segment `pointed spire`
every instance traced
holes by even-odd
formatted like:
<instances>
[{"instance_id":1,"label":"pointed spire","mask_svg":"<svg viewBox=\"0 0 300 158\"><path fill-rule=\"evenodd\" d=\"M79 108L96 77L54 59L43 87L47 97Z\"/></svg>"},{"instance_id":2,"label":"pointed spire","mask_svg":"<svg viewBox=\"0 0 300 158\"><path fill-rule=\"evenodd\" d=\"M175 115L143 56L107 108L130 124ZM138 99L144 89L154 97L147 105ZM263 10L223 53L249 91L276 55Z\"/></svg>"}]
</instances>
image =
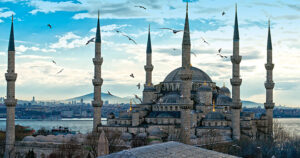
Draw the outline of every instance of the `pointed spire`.
<instances>
[{"instance_id":1,"label":"pointed spire","mask_svg":"<svg viewBox=\"0 0 300 158\"><path fill-rule=\"evenodd\" d=\"M268 37L267 46L267 50L272 50L272 46L271 35L270 24L270 20L269 18L268 25Z\"/></svg>"},{"instance_id":2,"label":"pointed spire","mask_svg":"<svg viewBox=\"0 0 300 158\"><path fill-rule=\"evenodd\" d=\"M238 24L237 9L237 3L235 6L235 17L234 32L234 40L239 40L239 31Z\"/></svg>"},{"instance_id":3,"label":"pointed spire","mask_svg":"<svg viewBox=\"0 0 300 158\"><path fill-rule=\"evenodd\" d=\"M190 35L189 26L188 11L188 3L187 1L186 8L186 13L185 24L184 29L183 40L183 44L188 45L190 45Z\"/></svg>"},{"instance_id":4,"label":"pointed spire","mask_svg":"<svg viewBox=\"0 0 300 158\"><path fill-rule=\"evenodd\" d=\"M12 16L12 20L11 29L9 41L8 51L15 51L14 35L13 18L13 14Z\"/></svg>"},{"instance_id":5,"label":"pointed spire","mask_svg":"<svg viewBox=\"0 0 300 158\"><path fill-rule=\"evenodd\" d=\"M100 25L100 19L99 21L100 13L98 9L98 18L97 27L96 34L96 38L95 42L97 43L101 43L101 38Z\"/></svg>"},{"instance_id":6,"label":"pointed spire","mask_svg":"<svg viewBox=\"0 0 300 158\"><path fill-rule=\"evenodd\" d=\"M146 53L152 53L151 39L150 32L150 25L149 23L148 33L148 37L147 48Z\"/></svg>"}]
</instances>

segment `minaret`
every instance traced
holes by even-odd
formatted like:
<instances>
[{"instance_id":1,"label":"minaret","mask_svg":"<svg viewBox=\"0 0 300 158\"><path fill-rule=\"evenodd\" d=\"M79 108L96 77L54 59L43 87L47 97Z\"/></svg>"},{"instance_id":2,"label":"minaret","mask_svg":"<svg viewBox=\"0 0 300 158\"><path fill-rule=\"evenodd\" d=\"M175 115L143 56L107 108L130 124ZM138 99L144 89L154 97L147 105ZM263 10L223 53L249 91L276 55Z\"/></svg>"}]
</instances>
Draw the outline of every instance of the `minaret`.
<instances>
[{"instance_id":1,"label":"minaret","mask_svg":"<svg viewBox=\"0 0 300 158\"><path fill-rule=\"evenodd\" d=\"M273 71L274 65L272 62L272 46L271 35L270 24L270 20L269 22L268 31L267 50L267 62L265 65L266 71L267 73L265 85L266 91L266 102L264 105L266 110L266 114L267 120L268 129L267 131L269 136L272 136L273 130L272 131L273 125L273 110L274 106L273 99L273 90L275 83L274 85L273 78Z\"/></svg>"},{"instance_id":2,"label":"minaret","mask_svg":"<svg viewBox=\"0 0 300 158\"><path fill-rule=\"evenodd\" d=\"M6 116L7 114L6 121L6 133L5 152L5 158L14 157L15 153L14 145L15 143L15 107L17 103L17 101L15 98L15 82L17 77L17 73L15 73L15 49L14 36L13 21L13 17L12 15L12 20L10 36L8 50L8 66L7 73L5 73L5 77L7 82L7 98L5 99L6 111L7 109Z\"/></svg>"},{"instance_id":3,"label":"minaret","mask_svg":"<svg viewBox=\"0 0 300 158\"><path fill-rule=\"evenodd\" d=\"M94 99L92 102L93 107L94 111L93 126L93 131L97 131L97 126L101 124L101 108L103 104L103 102L101 99L101 88L103 81L103 80L101 77L101 66L103 62L103 58L101 56L101 40L100 29L99 14L99 10L98 13L98 18L96 34L95 45L95 58L93 58L94 68L94 79L92 80L94 87Z\"/></svg>"},{"instance_id":4,"label":"minaret","mask_svg":"<svg viewBox=\"0 0 300 158\"><path fill-rule=\"evenodd\" d=\"M143 98L143 103L152 103L154 98L154 92L155 90L152 83L152 73L154 66L153 68L152 61L152 50L151 41L150 30L150 26L149 24L148 34L148 38L146 52L146 66L145 64L144 68L146 72L146 80L144 85Z\"/></svg>"},{"instance_id":5,"label":"minaret","mask_svg":"<svg viewBox=\"0 0 300 158\"><path fill-rule=\"evenodd\" d=\"M184 30L183 36L182 49L182 68L179 73L180 77L182 81L181 86L181 138L181 142L186 144L190 144L190 138L191 118L191 110L193 105L193 101L191 99L192 78L192 72L190 69L191 66L190 61L190 52L191 48L190 37L189 27L188 12L188 2L186 5L186 14Z\"/></svg>"},{"instance_id":6,"label":"minaret","mask_svg":"<svg viewBox=\"0 0 300 158\"><path fill-rule=\"evenodd\" d=\"M235 16L234 34L233 39L233 55L231 56L232 68L232 79L230 80L232 87L232 102L231 109L232 117L231 119L232 123L231 122L232 129L232 136L234 140L239 140L240 138L240 115L242 104L240 98L240 86L242 82L242 80L240 77L240 63L242 58L239 54L239 33L238 24L237 11L237 7L236 5Z\"/></svg>"}]
</instances>

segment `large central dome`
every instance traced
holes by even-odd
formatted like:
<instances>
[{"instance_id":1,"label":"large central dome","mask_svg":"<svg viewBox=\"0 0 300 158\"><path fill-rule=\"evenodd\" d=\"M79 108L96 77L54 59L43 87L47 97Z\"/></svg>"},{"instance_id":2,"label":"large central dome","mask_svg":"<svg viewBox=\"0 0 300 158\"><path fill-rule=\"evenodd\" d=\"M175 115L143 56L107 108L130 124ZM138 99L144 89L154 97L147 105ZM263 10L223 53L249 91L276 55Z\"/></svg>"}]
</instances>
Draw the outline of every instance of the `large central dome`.
<instances>
[{"instance_id":1,"label":"large central dome","mask_svg":"<svg viewBox=\"0 0 300 158\"><path fill-rule=\"evenodd\" d=\"M195 67L191 67L192 73L192 82L208 82L208 83L212 82L211 78L203 71ZM184 67L180 67L174 70L170 73L167 76L164 81L165 82L181 82L181 80L179 74L180 70L184 69L182 68Z\"/></svg>"}]
</instances>

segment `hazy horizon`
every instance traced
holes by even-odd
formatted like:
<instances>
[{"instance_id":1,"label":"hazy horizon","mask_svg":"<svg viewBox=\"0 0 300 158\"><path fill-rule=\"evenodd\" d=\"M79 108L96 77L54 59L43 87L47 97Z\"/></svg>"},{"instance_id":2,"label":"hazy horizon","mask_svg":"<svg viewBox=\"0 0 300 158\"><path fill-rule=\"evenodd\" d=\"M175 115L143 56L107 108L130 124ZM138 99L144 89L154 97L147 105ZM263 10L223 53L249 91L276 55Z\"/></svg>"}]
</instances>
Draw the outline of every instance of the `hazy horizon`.
<instances>
[{"instance_id":1,"label":"hazy horizon","mask_svg":"<svg viewBox=\"0 0 300 158\"><path fill-rule=\"evenodd\" d=\"M110 92L121 97L131 96L136 93L141 96L143 88L137 90L136 83L145 83L145 71L144 71L148 25L151 24L152 51L154 69L153 74L153 83L157 84L163 81L167 74L181 65L181 51L182 33L173 34L169 31L158 28L169 27L176 29L183 29L185 13L185 4L182 0L170 1L158 1L118 0L113 1L105 0L98 3L92 0L76 0L72 1L64 0L49 1L45 0L0 0L0 96L6 96L6 82L4 77L7 67L7 50L11 21L11 15L14 14L14 29L16 44L16 72L18 76L16 83L16 98L22 100L31 100L33 95L38 100L58 100L72 98L93 92L92 80L94 68L92 61L94 54L94 43L85 46L86 41L95 35L97 13L100 9L100 16L102 43L102 54L104 61L102 68L102 74L104 81L101 92ZM300 3L294 0L273 0L262 2L258 0L248 1L233 0L216 2L212 1L194 0L189 6L189 13L191 34L192 50L197 56L191 55L191 65L205 71L218 86L225 84L231 90L230 82L232 65L229 59L224 60L217 56L217 50L221 48L224 55L228 56L232 55L232 45L235 2L238 6L238 13L240 37L240 55L243 56L241 64L241 77L243 81L241 87L241 99L261 103L265 103L265 90L264 85L266 73L264 65L266 61L267 29L267 21L271 19L271 27L273 48L274 78L275 85L274 92L274 102L278 105L285 105L295 107L299 104L297 98L300 93L300 74L300 70L299 39L300 34L298 30L300 15ZM137 40L137 46L123 36L115 32L115 28ZM201 41L203 36L210 44L209 46ZM134 7L136 5L146 6L146 10ZM135 73L135 79L129 77L130 73ZM60 75L55 74L61 69L65 69ZM52 24L52 29L47 28L47 24ZM225 16L220 14L225 11ZM51 60L56 61L56 65Z\"/></svg>"}]
</instances>

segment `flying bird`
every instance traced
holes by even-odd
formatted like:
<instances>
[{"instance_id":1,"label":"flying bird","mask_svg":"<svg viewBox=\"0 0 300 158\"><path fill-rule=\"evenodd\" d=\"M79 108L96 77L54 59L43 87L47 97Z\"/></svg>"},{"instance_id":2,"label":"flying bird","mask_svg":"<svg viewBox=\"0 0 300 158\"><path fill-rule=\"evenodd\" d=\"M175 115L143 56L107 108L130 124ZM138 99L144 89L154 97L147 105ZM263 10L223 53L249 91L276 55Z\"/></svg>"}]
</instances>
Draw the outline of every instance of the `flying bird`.
<instances>
[{"instance_id":1,"label":"flying bird","mask_svg":"<svg viewBox=\"0 0 300 158\"><path fill-rule=\"evenodd\" d=\"M222 49L221 47L219 50L218 48L218 52L221 53Z\"/></svg>"},{"instance_id":2,"label":"flying bird","mask_svg":"<svg viewBox=\"0 0 300 158\"><path fill-rule=\"evenodd\" d=\"M175 34L182 31L184 30L176 30L169 28L159 28L161 29L165 29L170 30Z\"/></svg>"},{"instance_id":3,"label":"flying bird","mask_svg":"<svg viewBox=\"0 0 300 158\"><path fill-rule=\"evenodd\" d=\"M108 95L113 96L110 92L111 91L107 91L108 93Z\"/></svg>"},{"instance_id":4,"label":"flying bird","mask_svg":"<svg viewBox=\"0 0 300 158\"><path fill-rule=\"evenodd\" d=\"M223 16L226 14L223 10L222 15Z\"/></svg>"},{"instance_id":5,"label":"flying bird","mask_svg":"<svg viewBox=\"0 0 300 158\"><path fill-rule=\"evenodd\" d=\"M145 10L147 9L143 6L133 6L136 7L141 8Z\"/></svg>"},{"instance_id":6,"label":"flying bird","mask_svg":"<svg viewBox=\"0 0 300 158\"><path fill-rule=\"evenodd\" d=\"M56 63L53 59L52 62L53 63L56 65Z\"/></svg>"},{"instance_id":7,"label":"flying bird","mask_svg":"<svg viewBox=\"0 0 300 158\"><path fill-rule=\"evenodd\" d=\"M87 45L91 42L95 42L95 37L91 38L91 39L87 41L86 45Z\"/></svg>"},{"instance_id":8,"label":"flying bird","mask_svg":"<svg viewBox=\"0 0 300 158\"><path fill-rule=\"evenodd\" d=\"M202 37L201 37L204 43L208 44L209 46L209 43Z\"/></svg>"},{"instance_id":9,"label":"flying bird","mask_svg":"<svg viewBox=\"0 0 300 158\"><path fill-rule=\"evenodd\" d=\"M142 104L142 99L135 94L134 95L136 99L138 99Z\"/></svg>"},{"instance_id":10,"label":"flying bird","mask_svg":"<svg viewBox=\"0 0 300 158\"><path fill-rule=\"evenodd\" d=\"M121 33L121 31L117 30L114 31L117 33Z\"/></svg>"},{"instance_id":11,"label":"flying bird","mask_svg":"<svg viewBox=\"0 0 300 158\"><path fill-rule=\"evenodd\" d=\"M64 69L61 69L61 70L56 73L56 74L60 74Z\"/></svg>"},{"instance_id":12,"label":"flying bird","mask_svg":"<svg viewBox=\"0 0 300 158\"><path fill-rule=\"evenodd\" d=\"M191 50L191 54L192 54L196 57L198 56L193 52Z\"/></svg>"},{"instance_id":13,"label":"flying bird","mask_svg":"<svg viewBox=\"0 0 300 158\"><path fill-rule=\"evenodd\" d=\"M50 24L46 25L51 29L52 29L52 25Z\"/></svg>"},{"instance_id":14,"label":"flying bird","mask_svg":"<svg viewBox=\"0 0 300 158\"><path fill-rule=\"evenodd\" d=\"M134 74L132 73L131 72L130 77L134 78Z\"/></svg>"},{"instance_id":15,"label":"flying bird","mask_svg":"<svg viewBox=\"0 0 300 158\"><path fill-rule=\"evenodd\" d=\"M218 53L217 55L218 55L222 58L226 58L228 57Z\"/></svg>"},{"instance_id":16,"label":"flying bird","mask_svg":"<svg viewBox=\"0 0 300 158\"><path fill-rule=\"evenodd\" d=\"M132 38L124 34L122 35L128 38L128 40L129 40L133 42L135 44L137 44Z\"/></svg>"},{"instance_id":17,"label":"flying bird","mask_svg":"<svg viewBox=\"0 0 300 158\"><path fill-rule=\"evenodd\" d=\"M141 85L139 82L136 86L138 87L139 90L141 86Z\"/></svg>"}]
</instances>

